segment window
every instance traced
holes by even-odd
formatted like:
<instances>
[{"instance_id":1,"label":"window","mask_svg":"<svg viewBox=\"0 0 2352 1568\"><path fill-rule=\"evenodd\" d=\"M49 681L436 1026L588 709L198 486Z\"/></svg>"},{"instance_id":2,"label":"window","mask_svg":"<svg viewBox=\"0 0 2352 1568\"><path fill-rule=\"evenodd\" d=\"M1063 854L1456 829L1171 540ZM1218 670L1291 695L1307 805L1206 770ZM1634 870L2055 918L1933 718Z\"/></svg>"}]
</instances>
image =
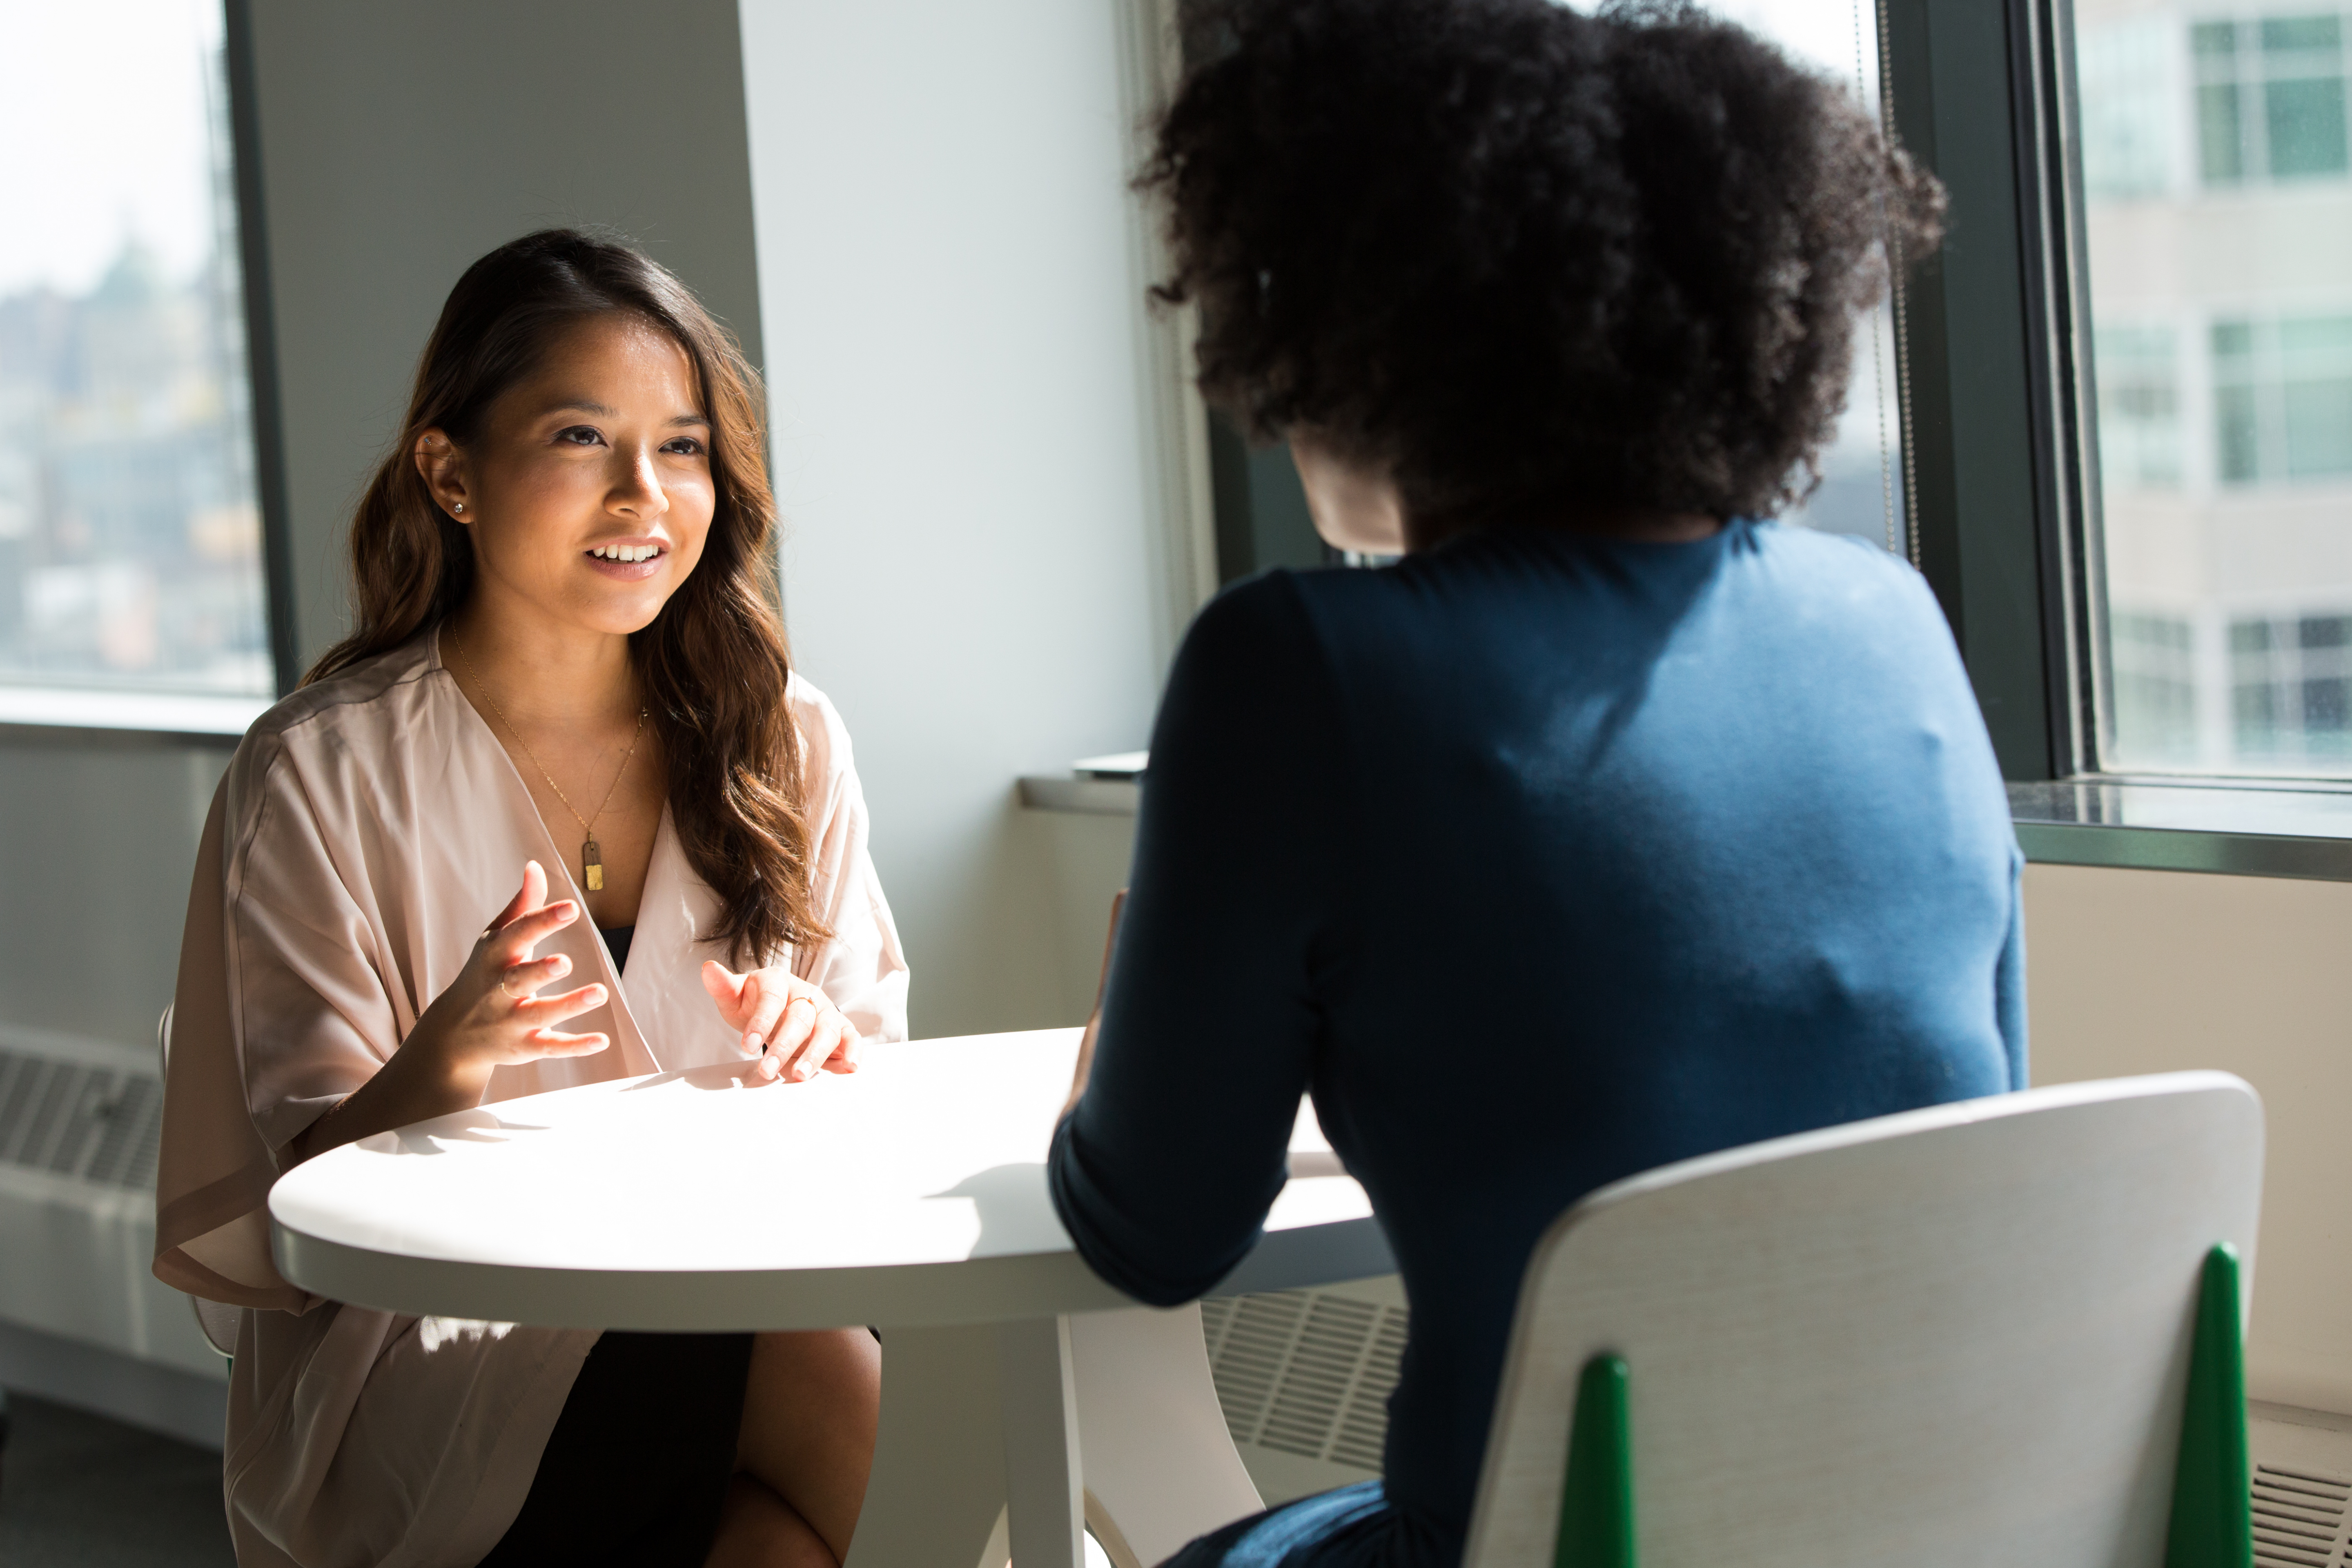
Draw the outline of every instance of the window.
<instances>
[{"instance_id":1,"label":"window","mask_svg":"<svg viewBox=\"0 0 2352 1568\"><path fill-rule=\"evenodd\" d=\"M2210 184L2231 184L2252 180L2346 174L2347 157L2343 24L2338 15L2325 14L2197 22L2191 29L2197 83L2197 128L2202 178Z\"/></svg>"},{"instance_id":2,"label":"window","mask_svg":"<svg viewBox=\"0 0 2352 1568\"><path fill-rule=\"evenodd\" d=\"M219 3L198 0L85 0L74 6L9 5L9 90L0 96L0 131L19 154L0 166L0 198L13 220L0 226L0 685L263 697L275 693L261 553Z\"/></svg>"},{"instance_id":3,"label":"window","mask_svg":"<svg viewBox=\"0 0 2352 1568\"><path fill-rule=\"evenodd\" d=\"M2231 484L2352 474L2352 314L2267 321L2222 320L2211 327L2217 463L2221 481Z\"/></svg>"},{"instance_id":4,"label":"window","mask_svg":"<svg viewBox=\"0 0 2352 1568\"><path fill-rule=\"evenodd\" d=\"M2352 229L2352 163L2347 163L2345 15L2332 10L2216 12L2209 5L2074 0L2088 329L2074 345L2088 360L2097 435L2089 467L2102 523L2090 588L2104 596L2104 696L2091 765L2116 771L2352 776L2352 271L2342 247Z\"/></svg>"},{"instance_id":5,"label":"window","mask_svg":"<svg viewBox=\"0 0 2352 1568\"><path fill-rule=\"evenodd\" d=\"M2197 744L2194 622L2187 616L2143 611L2116 611L2112 619L2112 674L2116 731L2139 755L2176 763L2193 762Z\"/></svg>"},{"instance_id":6,"label":"window","mask_svg":"<svg viewBox=\"0 0 2352 1568\"><path fill-rule=\"evenodd\" d=\"M2100 328L2096 341L2097 390L2101 468L2109 485L2125 489L2178 487L2182 477L2179 370L2174 331L2168 326L2120 326Z\"/></svg>"},{"instance_id":7,"label":"window","mask_svg":"<svg viewBox=\"0 0 2352 1568\"><path fill-rule=\"evenodd\" d=\"M2352 760L2352 613L2248 617L2231 621L2229 631L2232 730L2240 757L2290 767L2303 763L2335 772Z\"/></svg>"},{"instance_id":8,"label":"window","mask_svg":"<svg viewBox=\"0 0 2352 1568\"><path fill-rule=\"evenodd\" d=\"M2169 192L2179 166L2175 81L2181 68L2177 30L2161 17L2127 17L2083 35L2078 52L2083 172L2085 187L2095 198L2109 201L2159 195Z\"/></svg>"}]
</instances>

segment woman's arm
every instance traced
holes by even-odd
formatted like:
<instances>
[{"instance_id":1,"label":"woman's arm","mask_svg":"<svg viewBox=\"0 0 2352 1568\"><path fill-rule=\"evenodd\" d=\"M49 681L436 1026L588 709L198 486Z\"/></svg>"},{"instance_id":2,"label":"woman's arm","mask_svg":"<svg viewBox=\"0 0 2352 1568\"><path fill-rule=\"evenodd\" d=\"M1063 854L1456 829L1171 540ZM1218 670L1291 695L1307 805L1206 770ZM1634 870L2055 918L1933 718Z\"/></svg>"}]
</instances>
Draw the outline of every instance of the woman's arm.
<instances>
[{"instance_id":1,"label":"woman's arm","mask_svg":"<svg viewBox=\"0 0 2352 1568\"><path fill-rule=\"evenodd\" d=\"M1226 593L1203 612L1178 657L1153 735L1133 864L1085 1089L1057 1131L1048 1167L1056 1208L1090 1267L1125 1292L1157 1305L1190 1300L1230 1270L1255 1243L1266 1211L1285 1183L1287 1143L1322 1035L1328 982L1350 953L1352 792L1338 693L1291 578L1277 574Z\"/></svg>"}]
</instances>

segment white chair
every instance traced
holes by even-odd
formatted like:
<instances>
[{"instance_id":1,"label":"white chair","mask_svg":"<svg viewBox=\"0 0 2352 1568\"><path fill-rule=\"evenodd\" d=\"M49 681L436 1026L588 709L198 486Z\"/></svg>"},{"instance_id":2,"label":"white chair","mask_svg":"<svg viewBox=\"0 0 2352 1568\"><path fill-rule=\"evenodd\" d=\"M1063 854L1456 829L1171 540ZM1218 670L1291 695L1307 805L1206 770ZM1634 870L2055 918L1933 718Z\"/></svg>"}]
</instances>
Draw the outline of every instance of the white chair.
<instances>
[{"instance_id":1,"label":"white chair","mask_svg":"<svg viewBox=\"0 0 2352 1568\"><path fill-rule=\"evenodd\" d=\"M1526 1276L1472 1523L1468 1568L2251 1568L2252 1557L2240 1323L2252 1261L2263 1159L2263 1110L2251 1087L2221 1073L2186 1073L2043 1089L1927 1109L1743 1147L1649 1172L1591 1194L1538 1244Z\"/></svg>"},{"instance_id":2,"label":"white chair","mask_svg":"<svg viewBox=\"0 0 2352 1568\"><path fill-rule=\"evenodd\" d=\"M241 1309L190 1295L189 1300L199 1329L209 1347L225 1358L233 1358L241 1318ZM157 1032L159 1068L163 1082L168 1089L173 1008L168 1005L159 1018Z\"/></svg>"}]
</instances>

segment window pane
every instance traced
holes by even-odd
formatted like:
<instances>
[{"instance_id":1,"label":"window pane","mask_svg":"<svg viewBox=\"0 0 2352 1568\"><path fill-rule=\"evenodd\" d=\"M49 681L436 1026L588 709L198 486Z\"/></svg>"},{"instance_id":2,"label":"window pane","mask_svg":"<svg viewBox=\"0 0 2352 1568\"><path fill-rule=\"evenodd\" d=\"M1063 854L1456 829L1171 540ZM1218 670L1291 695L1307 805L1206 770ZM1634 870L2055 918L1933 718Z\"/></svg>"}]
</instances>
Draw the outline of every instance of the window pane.
<instances>
[{"instance_id":1,"label":"window pane","mask_svg":"<svg viewBox=\"0 0 2352 1568\"><path fill-rule=\"evenodd\" d=\"M2096 350L2099 429L2102 463L2113 484L2175 488L2182 479L2178 354L2170 328L2116 326L2098 331Z\"/></svg>"},{"instance_id":2,"label":"window pane","mask_svg":"<svg viewBox=\"0 0 2352 1568\"><path fill-rule=\"evenodd\" d=\"M0 128L16 155L0 165L0 205L17 220L0 225L0 682L264 695L274 692L265 616L218 0L80 0L72 7L0 0L0 23L9 41Z\"/></svg>"},{"instance_id":3,"label":"window pane","mask_svg":"<svg viewBox=\"0 0 2352 1568\"><path fill-rule=\"evenodd\" d=\"M2347 169L2347 127L2344 81L2338 79L2272 81L2265 88L2266 128L2271 174L2281 177L2320 174L2341 175Z\"/></svg>"},{"instance_id":4,"label":"window pane","mask_svg":"<svg viewBox=\"0 0 2352 1568\"><path fill-rule=\"evenodd\" d=\"M2344 261L2352 208L2346 122L2346 4L2221 6L2202 0L2074 0L2091 330L2081 343L2095 394L2105 637L2101 764L2111 769L2352 775L2352 268ZM2160 178L2154 152L2097 151L2100 140L2170 151Z\"/></svg>"},{"instance_id":5,"label":"window pane","mask_svg":"<svg viewBox=\"0 0 2352 1568\"><path fill-rule=\"evenodd\" d=\"M2240 89L2233 83L2207 84L2199 89L2199 129L2202 175L2208 182L2227 183L2242 179L2245 171L2239 100Z\"/></svg>"}]
</instances>

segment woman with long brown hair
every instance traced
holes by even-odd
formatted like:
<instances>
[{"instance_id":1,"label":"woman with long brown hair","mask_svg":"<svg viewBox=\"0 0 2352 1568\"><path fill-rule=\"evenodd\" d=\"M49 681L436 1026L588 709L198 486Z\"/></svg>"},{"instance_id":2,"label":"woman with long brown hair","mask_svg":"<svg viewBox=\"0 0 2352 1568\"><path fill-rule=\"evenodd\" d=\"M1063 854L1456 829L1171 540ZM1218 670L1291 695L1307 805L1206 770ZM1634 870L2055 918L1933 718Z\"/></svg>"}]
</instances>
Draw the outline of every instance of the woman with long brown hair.
<instances>
[{"instance_id":1,"label":"woman with long brown hair","mask_svg":"<svg viewBox=\"0 0 2352 1568\"><path fill-rule=\"evenodd\" d=\"M174 1005L159 1192L157 1274L192 1294L244 1308L233 1370L224 1485L241 1564L776 1563L833 1568L846 1553L872 1457L879 1350L865 1333L628 1335L404 1317L307 1297L270 1266L265 1198L277 1173L327 1149L428 1117L582 1082L739 1059L767 1081L854 1070L864 1043L904 1037L907 970L867 850L865 805L838 714L792 670L772 602L772 529L757 381L730 338L676 278L627 247L564 229L527 236L481 258L459 279L425 348L401 435L361 500L351 535L357 627L247 735L215 797L200 851Z\"/></svg>"}]
</instances>

